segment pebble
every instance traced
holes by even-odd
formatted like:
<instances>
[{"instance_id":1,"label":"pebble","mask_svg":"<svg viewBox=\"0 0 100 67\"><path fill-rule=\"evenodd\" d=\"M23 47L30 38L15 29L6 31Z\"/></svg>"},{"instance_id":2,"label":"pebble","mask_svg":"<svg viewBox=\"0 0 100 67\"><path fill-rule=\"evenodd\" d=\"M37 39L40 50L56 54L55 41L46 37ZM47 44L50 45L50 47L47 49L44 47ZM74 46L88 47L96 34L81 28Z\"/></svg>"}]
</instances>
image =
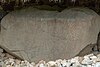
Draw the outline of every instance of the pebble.
<instances>
[{"instance_id":1,"label":"pebble","mask_svg":"<svg viewBox=\"0 0 100 67\"><path fill-rule=\"evenodd\" d=\"M53 67L57 66L56 62L54 61L50 61L47 63L47 67Z\"/></svg>"},{"instance_id":2,"label":"pebble","mask_svg":"<svg viewBox=\"0 0 100 67\"><path fill-rule=\"evenodd\" d=\"M96 67L100 67L100 62L98 62L93 66Z\"/></svg>"},{"instance_id":3,"label":"pebble","mask_svg":"<svg viewBox=\"0 0 100 67\"><path fill-rule=\"evenodd\" d=\"M0 53L4 52L2 51L4 50L0 48Z\"/></svg>"}]
</instances>

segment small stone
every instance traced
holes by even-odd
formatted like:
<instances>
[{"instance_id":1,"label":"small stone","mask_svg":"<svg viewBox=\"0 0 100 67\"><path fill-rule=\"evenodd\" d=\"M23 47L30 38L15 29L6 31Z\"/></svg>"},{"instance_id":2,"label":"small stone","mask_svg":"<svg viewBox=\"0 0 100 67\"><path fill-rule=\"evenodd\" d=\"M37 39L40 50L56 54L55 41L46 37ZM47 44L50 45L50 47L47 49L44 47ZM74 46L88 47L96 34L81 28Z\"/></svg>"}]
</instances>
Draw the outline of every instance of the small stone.
<instances>
[{"instance_id":1,"label":"small stone","mask_svg":"<svg viewBox=\"0 0 100 67\"><path fill-rule=\"evenodd\" d=\"M97 59L97 57L96 56L92 56L89 58L93 59Z\"/></svg>"},{"instance_id":2,"label":"small stone","mask_svg":"<svg viewBox=\"0 0 100 67\"><path fill-rule=\"evenodd\" d=\"M8 57L4 57L1 59L5 60L10 59Z\"/></svg>"},{"instance_id":3,"label":"small stone","mask_svg":"<svg viewBox=\"0 0 100 67\"><path fill-rule=\"evenodd\" d=\"M75 57L71 59L71 63L79 63L79 57Z\"/></svg>"},{"instance_id":4,"label":"small stone","mask_svg":"<svg viewBox=\"0 0 100 67\"><path fill-rule=\"evenodd\" d=\"M50 61L47 63L47 67L53 67L57 66L56 62L52 61Z\"/></svg>"},{"instance_id":5,"label":"small stone","mask_svg":"<svg viewBox=\"0 0 100 67\"><path fill-rule=\"evenodd\" d=\"M40 67L45 67L45 65L41 63L39 66Z\"/></svg>"},{"instance_id":6,"label":"small stone","mask_svg":"<svg viewBox=\"0 0 100 67\"><path fill-rule=\"evenodd\" d=\"M15 61L13 60L15 59L9 58L9 62L11 62L11 63Z\"/></svg>"},{"instance_id":7,"label":"small stone","mask_svg":"<svg viewBox=\"0 0 100 67\"><path fill-rule=\"evenodd\" d=\"M59 59L55 61L57 65L57 67L62 67L62 63L61 65L62 59Z\"/></svg>"},{"instance_id":8,"label":"small stone","mask_svg":"<svg viewBox=\"0 0 100 67\"><path fill-rule=\"evenodd\" d=\"M9 58L8 62L9 62L11 66L15 65L14 59Z\"/></svg>"},{"instance_id":9,"label":"small stone","mask_svg":"<svg viewBox=\"0 0 100 67\"><path fill-rule=\"evenodd\" d=\"M86 64L87 65L92 64L92 60L90 60L89 56L84 56L84 60L80 63L82 64Z\"/></svg>"},{"instance_id":10,"label":"small stone","mask_svg":"<svg viewBox=\"0 0 100 67\"><path fill-rule=\"evenodd\" d=\"M93 52L92 54L89 54L83 57L85 58L89 57L89 58L93 56L94 56Z\"/></svg>"},{"instance_id":11,"label":"small stone","mask_svg":"<svg viewBox=\"0 0 100 67\"><path fill-rule=\"evenodd\" d=\"M3 49L1 47L0 49L0 53L3 53Z\"/></svg>"},{"instance_id":12,"label":"small stone","mask_svg":"<svg viewBox=\"0 0 100 67\"><path fill-rule=\"evenodd\" d=\"M66 67L70 66L71 63L67 62L68 61L64 59L61 63L63 67L65 67L68 66Z\"/></svg>"},{"instance_id":13,"label":"small stone","mask_svg":"<svg viewBox=\"0 0 100 67\"><path fill-rule=\"evenodd\" d=\"M79 61L80 64L84 59L83 57L79 57L78 61Z\"/></svg>"},{"instance_id":14,"label":"small stone","mask_svg":"<svg viewBox=\"0 0 100 67\"><path fill-rule=\"evenodd\" d=\"M62 67L70 67L71 63L70 59L69 61L68 61L64 59L61 63L62 65Z\"/></svg>"},{"instance_id":15,"label":"small stone","mask_svg":"<svg viewBox=\"0 0 100 67\"><path fill-rule=\"evenodd\" d=\"M16 64L15 67L20 67L20 64Z\"/></svg>"},{"instance_id":16,"label":"small stone","mask_svg":"<svg viewBox=\"0 0 100 67\"><path fill-rule=\"evenodd\" d=\"M5 64L4 63L3 61L0 61L0 67L1 67Z\"/></svg>"},{"instance_id":17,"label":"small stone","mask_svg":"<svg viewBox=\"0 0 100 67\"><path fill-rule=\"evenodd\" d=\"M16 64L20 64L22 62L20 60L16 59L15 62Z\"/></svg>"},{"instance_id":18,"label":"small stone","mask_svg":"<svg viewBox=\"0 0 100 67\"><path fill-rule=\"evenodd\" d=\"M8 58L7 60L4 60L4 64L9 65L10 65L9 60L8 62Z\"/></svg>"},{"instance_id":19,"label":"small stone","mask_svg":"<svg viewBox=\"0 0 100 67\"><path fill-rule=\"evenodd\" d=\"M93 66L96 67L100 67L100 62L98 62Z\"/></svg>"},{"instance_id":20,"label":"small stone","mask_svg":"<svg viewBox=\"0 0 100 67\"><path fill-rule=\"evenodd\" d=\"M35 66L35 63L33 62L30 63L32 64L30 65Z\"/></svg>"},{"instance_id":21,"label":"small stone","mask_svg":"<svg viewBox=\"0 0 100 67\"><path fill-rule=\"evenodd\" d=\"M100 57L100 54L98 54L97 57Z\"/></svg>"},{"instance_id":22,"label":"small stone","mask_svg":"<svg viewBox=\"0 0 100 67\"><path fill-rule=\"evenodd\" d=\"M46 67L46 62L42 60L41 61L40 60L38 64L36 64L36 67Z\"/></svg>"},{"instance_id":23,"label":"small stone","mask_svg":"<svg viewBox=\"0 0 100 67\"><path fill-rule=\"evenodd\" d=\"M3 58L5 55L5 53L1 53L0 56Z\"/></svg>"},{"instance_id":24,"label":"small stone","mask_svg":"<svg viewBox=\"0 0 100 67\"><path fill-rule=\"evenodd\" d=\"M95 56L91 56L90 59L94 62L92 63L96 63L98 58Z\"/></svg>"},{"instance_id":25,"label":"small stone","mask_svg":"<svg viewBox=\"0 0 100 67\"><path fill-rule=\"evenodd\" d=\"M92 67L92 65L87 65L87 67Z\"/></svg>"},{"instance_id":26,"label":"small stone","mask_svg":"<svg viewBox=\"0 0 100 67\"><path fill-rule=\"evenodd\" d=\"M29 64L29 67L35 67L31 64Z\"/></svg>"}]
</instances>

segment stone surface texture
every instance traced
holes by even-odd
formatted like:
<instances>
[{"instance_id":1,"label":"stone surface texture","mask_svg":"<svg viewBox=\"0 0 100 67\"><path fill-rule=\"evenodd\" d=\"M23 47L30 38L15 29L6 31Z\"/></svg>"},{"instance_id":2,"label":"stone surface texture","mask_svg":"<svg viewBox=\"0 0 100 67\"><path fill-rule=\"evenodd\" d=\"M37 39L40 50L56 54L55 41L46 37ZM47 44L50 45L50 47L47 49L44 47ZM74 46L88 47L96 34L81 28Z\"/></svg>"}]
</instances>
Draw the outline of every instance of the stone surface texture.
<instances>
[{"instance_id":1,"label":"stone surface texture","mask_svg":"<svg viewBox=\"0 0 100 67\"><path fill-rule=\"evenodd\" d=\"M37 62L40 60L45 60L47 61L52 60L56 60L60 58L63 59L67 59L71 58L75 56L86 46L91 43L96 43L98 32L99 34L100 26L100 17L93 11L89 9L85 8L76 8L66 9L61 12L53 11L37 10L39 9L26 8L28 9L25 9L14 11L10 13L2 19L1 24L2 25L0 37L0 45L3 46L4 46L17 55L29 61L33 61Z\"/></svg>"}]
</instances>

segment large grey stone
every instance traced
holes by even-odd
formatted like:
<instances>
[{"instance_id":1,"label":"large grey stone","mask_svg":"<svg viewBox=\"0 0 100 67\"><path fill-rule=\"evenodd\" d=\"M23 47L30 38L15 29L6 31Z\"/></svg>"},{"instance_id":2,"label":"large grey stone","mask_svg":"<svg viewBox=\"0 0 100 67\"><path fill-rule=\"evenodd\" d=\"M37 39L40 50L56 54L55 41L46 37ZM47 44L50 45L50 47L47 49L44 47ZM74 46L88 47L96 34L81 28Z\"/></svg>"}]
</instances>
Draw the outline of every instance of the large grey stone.
<instances>
[{"instance_id":1,"label":"large grey stone","mask_svg":"<svg viewBox=\"0 0 100 67\"><path fill-rule=\"evenodd\" d=\"M15 54L29 61L34 61L36 62L40 60L47 60L45 61L60 59L67 59L73 57L79 53L84 47L91 43L96 43L98 33L100 29L100 17L93 11L89 9L83 8L79 8L65 9L65 10L61 12L53 11L49 11L33 9L29 8L30 9L25 9L12 12L5 16L1 22L2 27L4 27L1 30L0 41L0 45L4 46L10 50Z\"/></svg>"}]
</instances>

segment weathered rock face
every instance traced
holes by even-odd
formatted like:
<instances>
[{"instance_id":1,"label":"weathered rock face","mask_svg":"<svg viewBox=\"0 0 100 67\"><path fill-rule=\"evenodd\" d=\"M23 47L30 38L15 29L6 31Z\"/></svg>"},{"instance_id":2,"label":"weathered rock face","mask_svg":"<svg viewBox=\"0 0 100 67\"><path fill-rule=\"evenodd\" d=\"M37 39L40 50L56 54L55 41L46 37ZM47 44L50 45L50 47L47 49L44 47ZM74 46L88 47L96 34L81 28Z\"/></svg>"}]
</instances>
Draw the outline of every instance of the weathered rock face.
<instances>
[{"instance_id":1,"label":"weathered rock face","mask_svg":"<svg viewBox=\"0 0 100 67\"><path fill-rule=\"evenodd\" d=\"M73 57L79 53L84 47L91 43L96 43L98 33L100 29L100 22L99 17L96 13L91 10L83 8L73 8L71 9L67 9L61 12L52 11L48 11L33 9L26 9L18 11L15 11L11 13L4 17L1 24L3 28L1 30L0 45L4 46L10 50L17 55L29 61L34 61L36 62L43 59L44 60L48 61L49 60L55 60L60 58L63 59L67 59Z\"/></svg>"}]
</instances>

